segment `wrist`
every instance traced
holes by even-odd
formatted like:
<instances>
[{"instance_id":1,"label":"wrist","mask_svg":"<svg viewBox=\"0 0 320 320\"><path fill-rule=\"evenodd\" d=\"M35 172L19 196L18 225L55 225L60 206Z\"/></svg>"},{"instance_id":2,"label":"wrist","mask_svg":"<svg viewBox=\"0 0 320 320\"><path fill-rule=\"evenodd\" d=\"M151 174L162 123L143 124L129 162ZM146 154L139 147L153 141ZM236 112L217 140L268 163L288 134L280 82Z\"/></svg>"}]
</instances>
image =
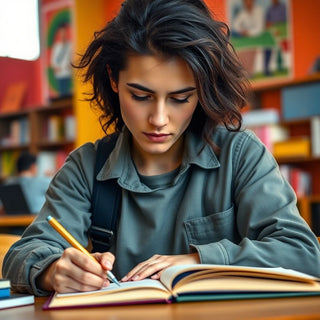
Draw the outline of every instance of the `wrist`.
<instances>
[{"instance_id":1,"label":"wrist","mask_svg":"<svg viewBox=\"0 0 320 320\"><path fill-rule=\"evenodd\" d=\"M53 262L45 269L43 271L37 278L36 281L36 285L38 289L45 291L54 291L53 282L53 277L56 261L57 263L57 260Z\"/></svg>"}]
</instances>

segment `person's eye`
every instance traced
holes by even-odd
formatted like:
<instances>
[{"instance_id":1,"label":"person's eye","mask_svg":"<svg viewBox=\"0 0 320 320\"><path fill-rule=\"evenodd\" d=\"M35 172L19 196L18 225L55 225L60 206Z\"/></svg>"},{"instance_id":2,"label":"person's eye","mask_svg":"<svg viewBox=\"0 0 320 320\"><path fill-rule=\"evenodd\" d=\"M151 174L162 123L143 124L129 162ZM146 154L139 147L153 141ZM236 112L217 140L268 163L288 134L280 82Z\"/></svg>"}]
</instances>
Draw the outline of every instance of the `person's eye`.
<instances>
[{"instance_id":1,"label":"person's eye","mask_svg":"<svg viewBox=\"0 0 320 320\"><path fill-rule=\"evenodd\" d=\"M132 93L131 94L132 98L137 101L145 101L149 99L150 97L150 95L139 95Z\"/></svg>"},{"instance_id":2,"label":"person's eye","mask_svg":"<svg viewBox=\"0 0 320 320\"><path fill-rule=\"evenodd\" d=\"M190 95L184 98L180 98L174 97L170 98L176 103L181 104L188 103L189 101L189 99Z\"/></svg>"}]
</instances>

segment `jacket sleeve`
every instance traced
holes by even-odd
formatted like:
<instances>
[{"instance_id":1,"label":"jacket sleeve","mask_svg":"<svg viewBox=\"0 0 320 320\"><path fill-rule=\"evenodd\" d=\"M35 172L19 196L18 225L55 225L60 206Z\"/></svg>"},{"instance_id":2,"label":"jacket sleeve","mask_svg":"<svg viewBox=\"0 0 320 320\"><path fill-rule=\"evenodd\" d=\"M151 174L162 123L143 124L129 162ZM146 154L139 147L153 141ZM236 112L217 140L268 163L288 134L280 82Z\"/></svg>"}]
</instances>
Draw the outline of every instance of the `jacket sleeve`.
<instances>
[{"instance_id":1,"label":"jacket sleeve","mask_svg":"<svg viewBox=\"0 0 320 320\"><path fill-rule=\"evenodd\" d=\"M46 219L49 215L53 216L86 248L88 244L88 240L87 231L90 225L91 194L93 182L93 168L95 161L95 148L93 144L87 144L72 152L68 157L65 163L53 179L46 194L46 201L41 211L30 226L26 230L21 239L12 246L5 257L3 265L3 276L10 279L13 290L32 293L39 296L50 294L37 288L36 280L39 275L55 260L61 256L65 248L70 246L49 224Z\"/></svg>"},{"instance_id":2,"label":"jacket sleeve","mask_svg":"<svg viewBox=\"0 0 320 320\"><path fill-rule=\"evenodd\" d=\"M282 176L275 160L266 147L250 133L246 133L230 151L233 155L232 163L233 169L232 186L234 195L233 206L236 228L240 237L238 242L223 239L217 242L202 245L194 246L199 253L202 263L210 263L270 267L278 266L296 270L320 277L320 250L318 240L298 211L295 193L289 184Z\"/></svg>"}]
</instances>

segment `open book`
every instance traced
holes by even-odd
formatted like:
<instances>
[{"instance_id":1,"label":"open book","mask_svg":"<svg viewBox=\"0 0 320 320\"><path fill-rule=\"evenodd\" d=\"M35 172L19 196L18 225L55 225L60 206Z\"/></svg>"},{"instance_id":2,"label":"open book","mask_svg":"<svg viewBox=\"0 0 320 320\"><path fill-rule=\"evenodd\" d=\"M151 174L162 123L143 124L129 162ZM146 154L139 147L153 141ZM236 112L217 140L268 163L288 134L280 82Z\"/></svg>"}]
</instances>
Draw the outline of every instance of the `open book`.
<instances>
[{"instance_id":1,"label":"open book","mask_svg":"<svg viewBox=\"0 0 320 320\"><path fill-rule=\"evenodd\" d=\"M168 303L172 302L251 298L282 297L308 295L320 295L320 279L303 273L281 268L262 268L222 265L193 264L170 267L163 272L160 280L146 279L134 282L122 282L120 287L114 284L97 291L84 292L65 294L53 294L44 305L42 309L81 307L111 305L154 303Z\"/></svg>"}]
</instances>

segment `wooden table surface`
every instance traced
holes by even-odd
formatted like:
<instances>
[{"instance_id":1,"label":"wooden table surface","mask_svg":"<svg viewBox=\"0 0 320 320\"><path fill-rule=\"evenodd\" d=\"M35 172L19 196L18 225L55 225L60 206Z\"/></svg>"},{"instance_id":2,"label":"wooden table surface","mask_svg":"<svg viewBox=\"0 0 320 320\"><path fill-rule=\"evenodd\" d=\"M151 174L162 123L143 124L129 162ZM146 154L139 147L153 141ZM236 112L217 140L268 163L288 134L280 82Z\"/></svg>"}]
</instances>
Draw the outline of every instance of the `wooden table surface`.
<instances>
[{"instance_id":1,"label":"wooden table surface","mask_svg":"<svg viewBox=\"0 0 320 320\"><path fill-rule=\"evenodd\" d=\"M47 298L36 298L35 305L13 308L0 311L0 318L6 320L75 320L101 320L99 319L108 320L135 319L142 320L146 319L177 320L198 320L207 319L240 320L279 319L283 320L292 319L296 320L315 319L320 319L320 297L302 297L300 298L262 299L250 300L236 300L222 301L200 302L176 303L170 305L162 304L106 307L43 311L42 306Z\"/></svg>"},{"instance_id":2,"label":"wooden table surface","mask_svg":"<svg viewBox=\"0 0 320 320\"><path fill-rule=\"evenodd\" d=\"M0 227L10 227L27 226L34 220L35 216L35 215L28 214L30 215L9 215L1 214L0 217Z\"/></svg>"}]
</instances>

